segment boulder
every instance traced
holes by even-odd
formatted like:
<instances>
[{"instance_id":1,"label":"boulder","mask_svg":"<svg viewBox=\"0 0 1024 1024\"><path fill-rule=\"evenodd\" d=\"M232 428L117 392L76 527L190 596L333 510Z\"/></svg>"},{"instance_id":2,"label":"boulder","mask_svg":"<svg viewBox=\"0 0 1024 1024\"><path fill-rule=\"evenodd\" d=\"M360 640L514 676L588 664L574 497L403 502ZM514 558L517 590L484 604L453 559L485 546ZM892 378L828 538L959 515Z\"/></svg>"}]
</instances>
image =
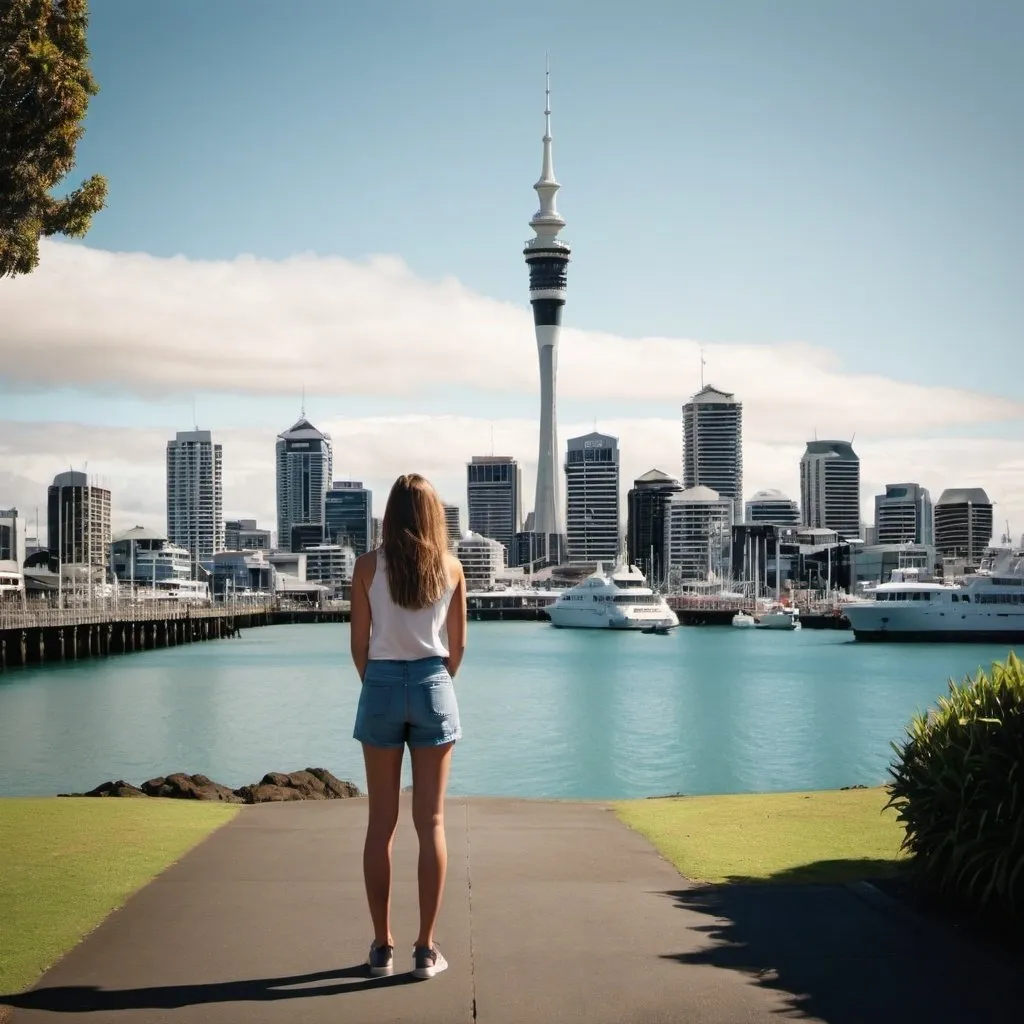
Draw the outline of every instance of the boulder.
<instances>
[{"instance_id":1,"label":"boulder","mask_svg":"<svg viewBox=\"0 0 1024 1024\"><path fill-rule=\"evenodd\" d=\"M175 773L169 776L152 779L143 784L142 790L146 795L174 799L189 799L235 803L243 803L242 799L229 788L213 781L201 774L190 776L184 773Z\"/></svg>"},{"instance_id":2,"label":"boulder","mask_svg":"<svg viewBox=\"0 0 1024 1024\"><path fill-rule=\"evenodd\" d=\"M147 796L142 790L123 780L103 782L100 786L82 795L89 797L142 797Z\"/></svg>"},{"instance_id":3,"label":"boulder","mask_svg":"<svg viewBox=\"0 0 1024 1024\"><path fill-rule=\"evenodd\" d=\"M245 786L236 791L236 795L246 804L254 804L272 802L301 801L305 798L299 790L285 786L281 786L270 784L261 783L256 785Z\"/></svg>"}]
</instances>

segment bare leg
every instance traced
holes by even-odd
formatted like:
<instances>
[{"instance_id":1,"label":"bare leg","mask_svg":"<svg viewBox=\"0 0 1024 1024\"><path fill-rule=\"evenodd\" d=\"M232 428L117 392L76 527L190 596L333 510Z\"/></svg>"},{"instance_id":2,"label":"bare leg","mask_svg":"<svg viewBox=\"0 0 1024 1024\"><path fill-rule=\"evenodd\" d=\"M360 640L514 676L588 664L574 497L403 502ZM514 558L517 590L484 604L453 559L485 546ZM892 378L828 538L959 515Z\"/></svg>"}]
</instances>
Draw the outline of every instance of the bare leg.
<instances>
[{"instance_id":1,"label":"bare leg","mask_svg":"<svg viewBox=\"0 0 1024 1024\"><path fill-rule=\"evenodd\" d=\"M378 946L394 945L389 923L392 870L392 845L398 818L401 769L404 748L395 749L376 747L364 744L363 748L368 790L368 821L363 858L364 878L370 914L374 929L374 940Z\"/></svg>"},{"instance_id":2,"label":"bare leg","mask_svg":"<svg viewBox=\"0 0 1024 1024\"><path fill-rule=\"evenodd\" d=\"M440 908L445 882L447 863L447 854L444 824L444 801L454 743L441 746L411 749L413 776L413 819L419 842L418 878L420 911L420 927L415 946L431 948L433 944L434 929Z\"/></svg>"}]
</instances>

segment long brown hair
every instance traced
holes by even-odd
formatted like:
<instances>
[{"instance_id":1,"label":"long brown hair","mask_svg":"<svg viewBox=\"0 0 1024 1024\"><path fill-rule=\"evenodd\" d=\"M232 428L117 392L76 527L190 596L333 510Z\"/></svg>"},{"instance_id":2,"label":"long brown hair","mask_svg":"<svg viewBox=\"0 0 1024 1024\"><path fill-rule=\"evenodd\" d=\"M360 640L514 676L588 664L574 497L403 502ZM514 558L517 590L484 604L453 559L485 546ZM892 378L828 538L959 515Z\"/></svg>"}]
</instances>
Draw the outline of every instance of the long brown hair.
<instances>
[{"instance_id":1,"label":"long brown hair","mask_svg":"<svg viewBox=\"0 0 1024 1024\"><path fill-rule=\"evenodd\" d=\"M435 603L449 586L446 559L448 540L443 506L433 486L420 474L405 474L396 480L389 494L382 525L382 546L385 558L389 593L396 605L412 610L423 609Z\"/></svg>"}]
</instances>

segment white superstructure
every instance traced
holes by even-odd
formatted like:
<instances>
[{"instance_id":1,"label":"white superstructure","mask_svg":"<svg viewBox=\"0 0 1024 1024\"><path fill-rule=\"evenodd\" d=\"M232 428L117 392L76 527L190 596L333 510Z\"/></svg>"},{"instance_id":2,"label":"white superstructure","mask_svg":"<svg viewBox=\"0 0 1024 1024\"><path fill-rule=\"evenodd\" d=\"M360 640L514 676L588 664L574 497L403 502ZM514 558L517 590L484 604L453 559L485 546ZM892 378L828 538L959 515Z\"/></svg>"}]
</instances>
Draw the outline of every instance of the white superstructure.
<instances>
[{"instance_id":1,"label":"white superstructure","mask_svg":"<svg viewBox=\"0 0 1024 1024\"><path fill-rule=\"evenodd\" d=\"M979 570L954 583L920 582L917 570L897 570L892 580L869 591L868 599L845 604L843 609L858 641L1024 642L1024 551L1002 552L985 560Z\"/></svg>"},{"instance_id":2,"label":"white superstructure","mask_svg":"<svg viewBox=\"0 0 1024 1024\"><path fill-rule=\"evenodd\" d=\"M547 611L553 625L562 628L627 629L671 628L678 625L678 618L663 597L649 588L641 571L634 566L619 568L608 574L599 563L596 571L576 586L560 594Z\"/></svg>"}]
</instances>

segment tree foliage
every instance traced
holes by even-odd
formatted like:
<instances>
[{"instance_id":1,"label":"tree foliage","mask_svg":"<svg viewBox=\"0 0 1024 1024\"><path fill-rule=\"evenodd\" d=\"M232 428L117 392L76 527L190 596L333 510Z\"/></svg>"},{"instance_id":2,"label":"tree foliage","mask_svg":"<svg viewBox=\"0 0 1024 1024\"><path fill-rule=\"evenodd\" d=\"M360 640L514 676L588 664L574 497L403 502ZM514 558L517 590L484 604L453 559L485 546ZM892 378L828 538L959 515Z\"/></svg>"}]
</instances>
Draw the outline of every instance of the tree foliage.
<instances>
[{"instance_id":1,"label":"tree foliage","mask_svg":"<svg viewBox=\"0 0 1024 1024\"><path fill-rule=\"evenodd\" d=\"M93 215L104 207L107 181L95 174L64 197L55 197L51 192L74 167L76 147L84 132L82 123L91 97L99 90L88 68L89 51L87 46L88 0L0 0L0 277L30 273L39 262L39 237L60 234L79 237L87 232Z\"/></svg>"}]
</instances>

